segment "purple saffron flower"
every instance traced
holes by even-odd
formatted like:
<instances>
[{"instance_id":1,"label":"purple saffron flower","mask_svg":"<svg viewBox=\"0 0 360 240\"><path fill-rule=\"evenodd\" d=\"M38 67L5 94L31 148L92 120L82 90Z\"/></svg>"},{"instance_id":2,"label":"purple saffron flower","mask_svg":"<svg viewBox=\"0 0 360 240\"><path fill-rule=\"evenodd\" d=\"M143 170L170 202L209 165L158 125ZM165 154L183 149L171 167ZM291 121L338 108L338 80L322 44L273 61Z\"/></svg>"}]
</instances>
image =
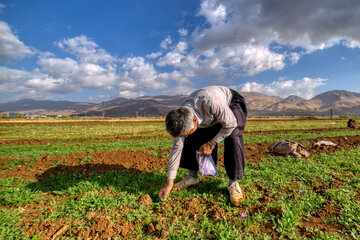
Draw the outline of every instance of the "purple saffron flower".
<instances>
[{"instance_id":1,"label":"purple saffron flower","mask_svg":"<svg viewBox=\"0 0 360 240\"><path fill-rule=\"evenodd\" d=\"M300 193L303 193L303 190L300 190Z\"/></svg>"},{"instance_id":2,"label":"purple saffron flower","mask_svg":"<svg viewBox=\"0 0 360 240\"><path fill-rule=\"evenodd\" d=\"M244 212L242 212L241 216L243 217L241 218L246 218L247 216L248 215Z\"/></svg>"}]
</instances>

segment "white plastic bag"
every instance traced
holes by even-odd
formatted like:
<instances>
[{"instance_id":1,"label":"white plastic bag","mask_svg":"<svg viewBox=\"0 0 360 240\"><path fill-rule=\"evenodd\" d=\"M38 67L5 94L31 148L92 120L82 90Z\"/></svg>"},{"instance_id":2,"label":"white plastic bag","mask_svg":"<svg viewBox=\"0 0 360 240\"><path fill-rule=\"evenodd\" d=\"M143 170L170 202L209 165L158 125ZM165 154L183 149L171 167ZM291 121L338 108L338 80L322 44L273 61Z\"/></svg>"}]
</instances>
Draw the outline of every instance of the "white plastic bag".
<instances>
[{"instance_id":1,"label":"white plastic bag","mask_svg":"<svg viewBox=\"0 0 360 240\"><path fill-rule=\"evenodd\" d=\"M200 152L197 151L196 154L197 161L199 166L199 171L201 175L206 176L214 175L218 175L218 171L212 157L212 155L206 155L200 156Z\"/></svg>"},{"instance_id":2,"label":"white plastic bag","mask_svg":"<svg viewBox=\"0 0 360 240\"><path fill-rule=\"evenodd\" d=\"M333 142L329 141L319 141L315 143L314 146L326 145L331 146L336 146L337 144Z\"/></svg>"}]
</instances>

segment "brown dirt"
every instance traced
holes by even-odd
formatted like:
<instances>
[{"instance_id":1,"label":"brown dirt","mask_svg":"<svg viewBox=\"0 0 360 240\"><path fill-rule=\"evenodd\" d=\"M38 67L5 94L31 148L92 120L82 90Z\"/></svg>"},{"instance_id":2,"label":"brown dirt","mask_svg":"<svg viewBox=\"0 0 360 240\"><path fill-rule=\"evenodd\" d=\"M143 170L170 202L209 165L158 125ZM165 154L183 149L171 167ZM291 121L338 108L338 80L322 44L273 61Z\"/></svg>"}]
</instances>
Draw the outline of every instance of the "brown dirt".
<instances>
[{"instance_id":1,"label":"brown dirt","mask_svg":"<svg viewBox=\"0 0 360 240\"><path fill-rule=\"evenodd\" d=\"M325 233L335 233L340 232L341 228L342 227L337 224L327 223L325 223L323 218L318 216L311 216L308 218L300 221L300 229L303 229L303 231L306 229L317 229Z\"/></svg>"},{"instance_id":2,"label":"brown dirt","mask_svg":"<svg viewBox=\"0 0 360 240\"><path fill-rule=\"evenodd\" d=\"M34 180L56 174L61 172L70 174L79 173L83 174L86 176L92 172L103 173L110 171L114 171L127 169L135 171L145 171L157 168L165 169L167 165L167 160L164 155L162 156L156 156L151 154L151 150L119 150L115 151L108 151L100 152L98 151L90 153L78 153L62 156L54 156L44 155L37 160L33 167L25 165L20 165L15 169L11 170L5 169L0 172L0 178L15 177L21 177L28 180ZM0 163L3 163L10 158L0 158ZM89 162L84 162L84 160L88 156L92 157Z\"/></svg>"},{"instance_id":3,"label":"brown dirt","mask_svg":"<svg viewBox=\"0 0 360 240\"><path fill-rule=\"evenodd\" d=\"M115 239L116 237L120 237L124 239L132 239L136 236L133 232L134 226L134 222L127 221L122 215L127 209L117 210L110 212L96 211L98 212L89 212L87 216L82 220L76 220L64 218L64 219L40 221L35 220L46 212L42 207L41 211L25 210L20 214L26 217L24 220L18 223L19 226L24 228L24 236L30 237L41 233L41 239L60 239L63 237L73 237L83 239Z\"/></svg>"}]
</instances>

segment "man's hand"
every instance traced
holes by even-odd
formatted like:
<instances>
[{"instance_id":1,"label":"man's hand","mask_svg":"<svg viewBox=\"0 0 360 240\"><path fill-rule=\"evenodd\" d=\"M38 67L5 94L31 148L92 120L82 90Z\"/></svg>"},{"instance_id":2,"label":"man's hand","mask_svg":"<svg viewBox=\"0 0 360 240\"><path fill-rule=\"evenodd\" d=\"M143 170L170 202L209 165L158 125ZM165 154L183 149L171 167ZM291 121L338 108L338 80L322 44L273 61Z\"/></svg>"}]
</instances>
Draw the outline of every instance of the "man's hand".
<instances>
[{"instance_id":1,"label":"man's hand","mask_svg":"<svg viewBox=\"0 0 360 240\"><path fill-rule=\"evenodd\" d=\"M199 150L200 154L200 156L206 155L210 155L212 153L212 149L210 147L208 143L206 143L202 145Z\"/></svg>"},{"instance_id":2,"label":"man's hand","mask_svg":"<svg viewBox=\"0 0 360 240\"><path fill-rule=\"evenodd\" d=\"M174 180L172 179L168 179L167 184L160 190L159 194L159 198L163 200L165 200L169 195L173 187Z\"/></svg>"}]
</instances>

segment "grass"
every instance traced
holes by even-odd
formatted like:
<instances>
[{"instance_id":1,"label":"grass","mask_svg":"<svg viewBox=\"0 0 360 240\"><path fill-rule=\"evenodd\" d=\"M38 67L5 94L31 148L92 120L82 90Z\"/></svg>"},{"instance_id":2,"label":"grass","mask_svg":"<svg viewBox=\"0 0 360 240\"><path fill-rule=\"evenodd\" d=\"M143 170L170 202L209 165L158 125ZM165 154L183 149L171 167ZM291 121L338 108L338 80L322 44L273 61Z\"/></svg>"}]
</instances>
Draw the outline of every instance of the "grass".
<instances>
[{"instance_id":1,"label":"grass","mask_svg":"<svg viewBox=\"0 0 360 240\"><path fill-rule=\"evenodd\" d=\"M167 175L165 170L157 169L145 172L137 172L126 170L116 172L110 171L104 174L94 173L87 176L62 173L45 178L40 181L29 181L19 178L5 178L0 180L0 239L43 239L41 234L30 236L26 235L26 225L18 225L25 219L35 216L34 222L55 222L61 219L74 234L81 229L93 228L100 216L105 216L114 224L124 222L132 232L130 236L124 237L119 235L119 239L129 238L152 239L164 235L169 239L307 239L358 239L360 235L360 148L327 154L314 155L309 159L302 159L282 157L269 157L256 164L246 166L245 177L240 182L247 195L246 201L238 208L231 208L226 188L227 180L225 169L220 167L218 176L202 177L203 181L196 187L181 191L173 191L167 200L161 201L157 196L160 188L164 185ZM74 142L57 142L48 144L1 145L0 156L12 158L1 168L13 170L17 165L30 164L41 155L65 155L78 152L89 152L122 149L150 149L153 155L158 156L166 154L166 149L171 147L171 139L158 138L138 140L105 140ZM359 134L359 130L340 130L323 132L298 132L258 134L248 134L244 136L246 142L258 143L283 139L299 140L325 136L347 136ZM254 131L271 126L270 130L281 128L294 129L323 127L333 122L336 127L341 128L345 120L331 120L323 122L316 120L302 122L280 121L282 122L248 121L248 128ZM123 129L118 128L113 124L95 127L100 131L92 134L106 135L106 128L117 133L132 132L137 135L155 136L159 133L146 132L164 127L152 122L153 126L139 125ZM302 229L302 222L318 216L322 209L328 209L329 205L336 210L323 215L324 224L336 225L340 231L324 234L323 229ZM86 133L90 126L77 124L77 126L63 126L62 133L78 130L78 135L65 136L68 138L89 137L94 135ZM56 138L60 136L53 128L34 125L36 133L43 138ZM142 204L139 200L145 193L151 197L153 204L149 206ZM92 157L86 156L78 159L79 164L86 163L91 165ZM21 138L20 131L16 133L10 133L4 138L15 139ZM30 137L31 127L19 125L21 130L26 131L25 138ZM185 174L185 170L179 170L178 178ZM264 226L269 226L270 232L264 231ZM68 235L67 239L78 239ZM41 205L40 210L34 207ZM247 217L241 217L244 212ZM18 125L11 125L14 129Z\"/></svg>"},{"instance_id":2,"label":"grass","mask_svg":"<svg viewBox=\"0 0 360 240\"><path fill-rule=\"evenodd\" d=\"M126 134L137 134L140 132L144 132L155 131L164 129L164 124L160 122L152 122L148 123L136 122L129 123L125 122L115 123L110 122L108 123L69 123L64 122L62 123L53 123L31 124L14 124L4 125L0 127L0 133L3 140L20 139L62 139L85 138L90 138L96 136Z\"/></svg>"},{"instance_id":3,"label":"grass","mask_svg":"<svg viewBox=\"0 0 360 240\"><path fill-rule=\"evenodd\" d=\"M161 134L166 134L164 127L164 122L147 122L145 125L144 122L104 122L100 123L96 122L61 122L57 123L52 122L21 124L16 124L16 120L11 124L4 124L0 125L0 134L3 140L22 139L62 139L85 138L91 138L97 136L127 134L144 135L152 131L162 131ZM250 132L255 131L281 130L286 129L305 129L328 128L344 128L347 124L347 119L337 118L330 119L316 120L304 120L284 121L280 120L274 121L265 120L253 121L249 120L246 125L246 129L245 130Z\"/></svg>"},{"instance_id":4,"label":"grass","mask_svg":"<svg viewBox=\"0 0 360 240\"><path fill-rule=\"evenodd\" d=\"M17 226L17 223L21 221L23 219L19 216L20 212L21 211L15 210L10 210L0 209L0 239L26 239L22 233L22 229L21 228Z\"/></svg>"},{"instance_id":5,"label":"grass","mask_svg":"<svg viewBox=\"0 0 360 240\"><path fill-rule=\"evenodd\" d=\"M272 121L267 120L261 121L247 121L245 130L250 132L253 131L266 131L281 130L288 129L286 130L301 129L306 129L329 128L343 128L347 126L347 119L326 119L324 120L304 120L284 121L280 120Z\"/></svg>"},{"instance_id":6,"label":"grass","mask_svg":"<svg viewBox=\"0 0 360 240\"><path fill-rule=\"evenodd\" d=\"M30 156L37 157L41 155L51 155L58 156L84 152L105 151L124 149L140 150L156 148L167 148L171 147L172 139L145 139L143 140L126 140L94 141L67 143L57 142L50 144L36 144L32 145L28 144L20 145L6 145L0 147L0 157L26 156Z\"/></svg>"}]
</instances>

